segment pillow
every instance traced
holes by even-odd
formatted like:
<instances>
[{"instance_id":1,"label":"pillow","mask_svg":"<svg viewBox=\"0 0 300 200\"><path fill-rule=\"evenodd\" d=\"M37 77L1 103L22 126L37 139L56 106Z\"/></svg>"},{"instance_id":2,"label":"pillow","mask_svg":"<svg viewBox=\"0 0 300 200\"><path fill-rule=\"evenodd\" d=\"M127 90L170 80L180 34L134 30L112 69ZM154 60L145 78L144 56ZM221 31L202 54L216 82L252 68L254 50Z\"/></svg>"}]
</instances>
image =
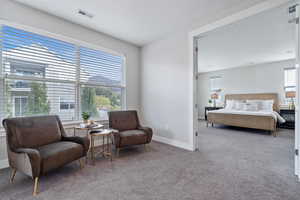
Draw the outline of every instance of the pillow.
<instances>
[{"instance_id":1,"label":"pillow","mask_svg":"<svg viewBox=\"0 0 300 200\"><path fill-rule=\"evenodd\" d=\"M273 108L274 100L247 100L247 103L256 103L257 105L257 110L260 111L273 111Z\"/></svg>"},{"instance_id":2,"label":"pillow","mask_svg":"<svg viewBox=\"0 0 300 200\"><path fill-rule=\"evenodd\" d=\"M263 100L262 107L262 111L273 111L273 105L274 101L272 100L265 100L264 102Z\"/></svg>"},{"instance_id":3,"label":"pillow","mask_svg":"<svg viewBox=\"0 0 300 200\"><path fill-rule=\"evenodd\" d=\"M233 109L234 105L234 101L232 100L227 100L226 103L225 109L229 109L229 110Z\"/></svg>"},{"instance_id":4,"label":"pillow","mask_svg":"<svg viewBox=\"0 0 300 200\"><path fill-rule=\"evenodd\" d=\"M244 106L245 102L237 100L234 100L234 104L232 109L235 110L243 110L244 108Z\"/></svg>"},{"instance_id":5,"label":"pillow","mask_svg":"<svg viewBox=\"0 0 300 200\"><path fill-rule=\"evenodd\" d=\"M253 102L249 103L244 103L244 109L242 110L247 111L258 111L258 103L256 102Z\"/></svg>"}]
</instances>

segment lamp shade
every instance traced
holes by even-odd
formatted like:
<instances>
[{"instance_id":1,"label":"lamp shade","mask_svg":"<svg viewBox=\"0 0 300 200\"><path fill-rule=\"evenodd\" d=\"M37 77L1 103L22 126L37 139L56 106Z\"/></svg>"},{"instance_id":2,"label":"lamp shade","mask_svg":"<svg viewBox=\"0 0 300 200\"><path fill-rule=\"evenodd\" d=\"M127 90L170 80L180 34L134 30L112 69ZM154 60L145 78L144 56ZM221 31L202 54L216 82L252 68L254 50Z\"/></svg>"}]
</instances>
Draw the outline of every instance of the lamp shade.
<instances>
[{"instance_id":1,"label":"lamp shade","mask_svg":"<svg viewBox=\"0 0 300 200\"><path fill-rule=\"evenodd\" d=\"M289 91L285 93L287 99L288 98L295 98L296 94L296 92L294 91Z\"/></svg>"},{"instance_id":2,"label":"lamp shade","mask_svg":"<svg viewBox=\"0 0 300 200\"><path fill-rule=\"evenodd\" d=\"M211 99L218 99L218 94L217 93L213 93L212 95L211 93Z\"/></svg>"}]
</instances>

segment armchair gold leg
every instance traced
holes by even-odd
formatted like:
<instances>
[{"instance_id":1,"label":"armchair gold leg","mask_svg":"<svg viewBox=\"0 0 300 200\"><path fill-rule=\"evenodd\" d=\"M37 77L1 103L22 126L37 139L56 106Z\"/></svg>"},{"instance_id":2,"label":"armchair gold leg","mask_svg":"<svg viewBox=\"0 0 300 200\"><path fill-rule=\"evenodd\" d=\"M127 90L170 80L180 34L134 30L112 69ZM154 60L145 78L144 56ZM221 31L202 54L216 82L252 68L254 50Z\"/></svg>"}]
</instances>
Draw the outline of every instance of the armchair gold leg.
<instances>
[{"instance_id":1,"label":"armchair gold leg","mask_svg":"<svg viewBox=\"0 0 300 200\"><path fill-rule=\"evenodd\" d=\"M10 178L10 182L13 183L16 173L17 170L13 168L12 167L11 177Z\"/></svg>"},{"instance_id":2,"label":"armchair gold leg","mask_svg":"<svg viewBox=\"0 0 300 200\"><path fill-rule=\"evenodd\" d=\"M33 196L36 196L38 194L39 182L39 177L36 177L34 180L34 185Z\"/></svg>"},{"instance_id":3,"label":"armchair gold leg","mask_svg":"<svg viewBox=\"0 0 300 200\"><path fill-rule=\"evenodd\" d=\"M87 155L85 157L85 163L88 164L88 161L89 157L88 159L89 152L87 152Z\"/></svg>"},{"instance_id":4,"label":"armchair gold leg","mask_svg":"<svg viewBox=\"0 0 300 200\"><path fill-rule=\"evenodd\" d=\"M81 158L78 160L80 167L80 169L83 169L84 167L84 163Z\"/></svg>"},{"instance_id":5,"label":"armchair gold leg","mask_svg":"<svg viewBox=\"0 0 300 200\"><path fill-rule=\"evenodd\" d=\"M148 147L147 144L144 144L144 150L147 151L148 151Z\"/></svg>"}]
</instances>

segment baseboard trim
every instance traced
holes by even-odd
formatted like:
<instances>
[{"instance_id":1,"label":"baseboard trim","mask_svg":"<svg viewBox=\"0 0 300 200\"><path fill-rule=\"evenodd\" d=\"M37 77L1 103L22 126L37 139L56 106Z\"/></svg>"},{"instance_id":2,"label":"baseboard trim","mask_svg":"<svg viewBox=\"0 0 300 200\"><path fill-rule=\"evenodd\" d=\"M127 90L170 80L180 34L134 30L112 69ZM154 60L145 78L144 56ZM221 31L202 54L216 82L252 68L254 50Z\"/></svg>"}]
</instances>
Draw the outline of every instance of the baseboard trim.
<instances>
[{"instance_id":1,"label":"baseboard trim","mask_svg":"<svg viewBox=\"0 0 300 200\"><path fill-rule=\"evenodd\" d=\"M173 146L187 150L192 151L194 151L193 146L189 144L175 140L164 137L159 136L155 135L153 135L153 140L159 142Z\"/></svg>"}]
</instances>

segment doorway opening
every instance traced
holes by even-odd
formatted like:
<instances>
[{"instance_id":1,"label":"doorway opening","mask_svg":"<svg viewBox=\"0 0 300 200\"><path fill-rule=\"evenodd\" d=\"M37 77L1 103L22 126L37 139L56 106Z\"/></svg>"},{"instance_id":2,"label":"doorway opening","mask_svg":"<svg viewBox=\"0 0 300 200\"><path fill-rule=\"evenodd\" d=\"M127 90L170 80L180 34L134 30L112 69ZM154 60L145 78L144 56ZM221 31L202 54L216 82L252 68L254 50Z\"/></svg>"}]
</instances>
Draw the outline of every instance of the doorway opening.
<instances>
[{"instance_id":1,"label":"doorway opening","mask_svg":"<svg viewBox=\"0 0 300 200\"><path fill-rule=\"evenodd\" d=\"M299 175L299 162L298 151L300 142L298 124L299 86L299 49L299 13L299 6L292 1L287 4L281 5L274 5L268 8L264 8L264 12L257 12L253 11L252 15L225 20L222 26L218 24L199 31L193 34L194 55L193 59L195 80L194 85L194 101L196 105L194 112L194 128L196 132L194 139L195 150L210 152L214 151L219 152L224 150L223 157L230 159L234 153L236 160L247 159L251 163L267 164L273 162L273 166L281 166L281 168L269 166L270 170L282 170L286 173Z\"/></svg>"}]
</instances>

